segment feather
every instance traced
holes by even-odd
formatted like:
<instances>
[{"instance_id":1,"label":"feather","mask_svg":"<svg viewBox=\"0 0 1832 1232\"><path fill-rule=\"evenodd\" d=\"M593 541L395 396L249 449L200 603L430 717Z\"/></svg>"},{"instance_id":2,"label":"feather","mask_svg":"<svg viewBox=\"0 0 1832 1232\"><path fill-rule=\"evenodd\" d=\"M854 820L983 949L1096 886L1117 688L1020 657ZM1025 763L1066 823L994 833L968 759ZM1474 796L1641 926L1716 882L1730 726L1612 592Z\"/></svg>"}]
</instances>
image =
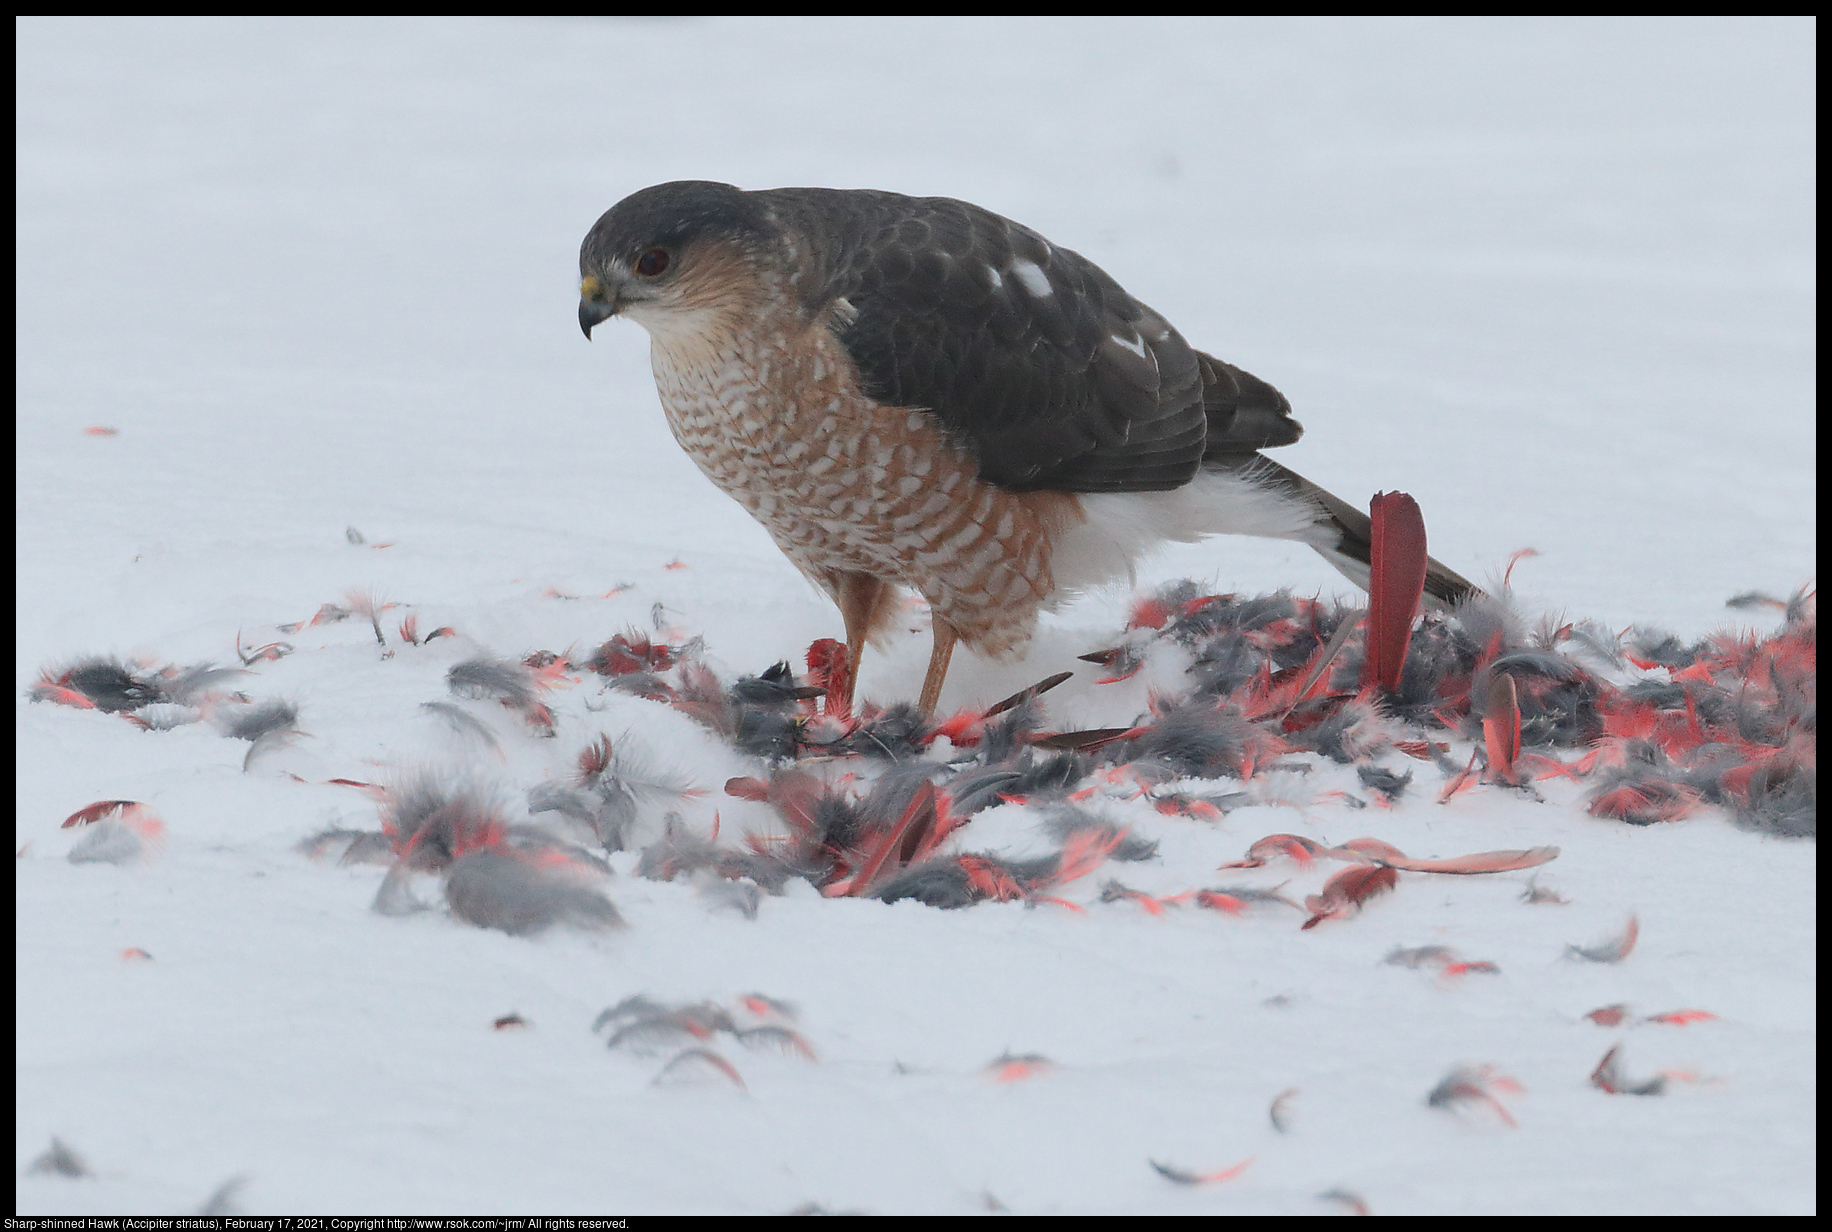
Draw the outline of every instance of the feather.
<instances>
[{"instance_id":1,"label":"feather","mask_svg":"<svg viewBox=\"0 0 1832 1232\"><path fill-rule=\"evenodd\" d=\"M1627 1079L1621 1071L1619 1056L1622 1045L1618 1044L1608 1050L1590 1076L1590 1084L1610 1094L1644 1096L1657 1096L1665 1093L1667 1079L1662 1075L1638 1082Z\"/></svg>"},{"instance_id":2,"label":"feather","mask_svg":"<svg viewBox=\"0 0 1832 1232\"><path fill-rule=\"evenodd\" d=\"M153 859L162 851L165 841L165 826L163 820L145 806L129 802L121 802L123 807L102 816L87 826L67 857L72 864L105 863L124 865L144 862Z\"/></svg>"},{"instance_id":3,"label":"feather","mask_svg":"<svg viewBox=\"0 0 1832 1232\"><path fill-rule=\"evenodd\" d=\"M279 699L232 709L222 714L219 720L220 728L225 736L254 743L276 733L295 729L298 717L298 706L293 703Z\"/></svg>"},{"instance_id":4,"label":"feather","mask_svg":"<svg viewBox=\"0 0 1832 1232\"><path fill-rule=\"evenodd\" d=\"M689 1048L673 1058L655 1077L652 1084L658 1086L703 1082L710 1075L728 1080L742 1091L747 1089L740 1073L731 1063L717 1053L707 1048Z\"/></svg>"},{"instance_id":5,"label":"feather","mask_svg":"<svg viewBox=\"0 0 1832 1232\"><path fill-rule=\"evenodd\" d=\"M55 1175L71 1178L81 1178L94 1175L85 1160L73 1149L60 1139L53 1137L47 1150L34 1158L26 1171L30 1173Z\"/></svg>"},{"instance_id":6,"label":"feather","mask_svg":"<svg viewBox=\"0 0 1832 1232\"><path fill-rule=\"evenodd\" d=\"M584 929L621 928L624 919L593 883L595 868L559 857L539 860L508 849L489 849L460 856L445 875L445 902L455 917L479 928L495 928L514 937L528 937L562 924Z\"/></svg>"},{"instance_id":7,"label":"feather","mask_svg":"<svg viewBox=\"0 0 1832 1232\"><path fill-rule=\"evenodd\" d=\"M1461 1066L1452 1069L1428 1094L1426 1102L1429 1107L1455 1111L1470 1107L1489 1108L1508 1128L1517 1128L1517 1122L1501 1103L1497 1094L1519 1094L1521 1086L1512 1079L1500 1074L1489 1066Z\"/></svg>"},{"instance_id":8,"label":"feather","mask_svg":"<svg viewBox=\"0 0 1832 1232\"><path fill-rule=\"evenodd\" d=\"M1327 881L1320 895L1307 898L1305 904L1312 916L1300 927L1310 929L1327 919L1341 918L1353 913L1372 898L1391 891L1397 884L1397 873L1391 868L1371 865L1350 868L1336 874Z\"/></svg>"},{"instance_id":9,"label":"feather","mask_svg":"<svg viewBox=\"0 0 1832 1232\"><path fill-rule=\"evenodd\" d=\"M1424 590L1428 560L1423 519L1416 501L1404 493L1377 493L1372 500L1368 636L1368 658L1363 670L1363 684L1376 684L1391 692L1399 687L1411 631Z\"/></svg>"},{"instance_id":10,"label":"feather","mask_svg":"<svg viewBox=\"0 0 1832 1232\"><path fill-rule=\"evenodd\" d=\"M1164 1164L1154 1160L1147 1161L1153 1169L1166 1179L1178 1185L1191 1186L1219 1183L1234 1179L1242 1174L1252 1165L1256 1157L1250 1157L1229 1167L1205 1173L1198 1173Z\"/></svg>"},{"instance_id":11,"label":"feather","mask_svg":"<svg viewBox=\"0 0 1832 1232\"><path fill-rule=\"evenodd\" d=\"M1639 936L1639 924L1637 916L1631 914L1620 935L1590 947L1567 945L1566 956L1596 963L1613 964L1623 961L1634 949Z\"/></svg>"}]
</instances>

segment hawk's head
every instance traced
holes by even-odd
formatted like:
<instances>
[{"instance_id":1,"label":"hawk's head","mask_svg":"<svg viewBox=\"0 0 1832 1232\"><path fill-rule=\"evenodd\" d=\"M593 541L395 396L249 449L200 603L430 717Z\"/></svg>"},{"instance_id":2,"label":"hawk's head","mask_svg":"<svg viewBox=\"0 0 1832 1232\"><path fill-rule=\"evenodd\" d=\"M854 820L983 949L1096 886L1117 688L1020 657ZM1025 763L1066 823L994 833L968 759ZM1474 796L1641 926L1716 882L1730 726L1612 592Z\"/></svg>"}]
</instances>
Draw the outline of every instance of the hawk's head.
<instances>
[{"instance_id":1,"label":"hawk's head","mask_svg":"<svg viewBox=\"0 0 1832 1232\"><path fill-rule=\"evenodd\" d=\"M734 290L743 286L749 259L769 246L776 231L754 197L731 185L705 181L676 181L644 189L625 198L599 218L582 243L580 324L588 339L594 326L613 315L626 314L654 332L683 326L702 313L730 301Z\"/></svg>"}]
</instances>

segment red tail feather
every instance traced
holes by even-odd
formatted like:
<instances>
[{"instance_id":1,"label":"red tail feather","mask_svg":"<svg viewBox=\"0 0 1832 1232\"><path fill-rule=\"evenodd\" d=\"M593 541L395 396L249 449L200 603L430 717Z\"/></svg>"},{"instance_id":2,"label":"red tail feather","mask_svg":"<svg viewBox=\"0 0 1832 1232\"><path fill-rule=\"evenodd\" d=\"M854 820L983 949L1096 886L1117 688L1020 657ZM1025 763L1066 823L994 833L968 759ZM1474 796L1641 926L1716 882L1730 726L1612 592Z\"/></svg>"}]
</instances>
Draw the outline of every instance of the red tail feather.
<instances>
[{"instance_id":1,"label":"red tail feather","mask_svg":"<svg viewBox=\"0 0 1832 1232\"><path fill-rule=\"evenodd\" d=\"M1377 493L1371 502L1370 596L1368 646L1363 675L1363 684L1377 683L1390 691L1398 689L1411 633L1412 622L1422 597L1427 569L1426 535L1422 515L1415 500L1404 493Z\"/></svg>"}]
</instances>

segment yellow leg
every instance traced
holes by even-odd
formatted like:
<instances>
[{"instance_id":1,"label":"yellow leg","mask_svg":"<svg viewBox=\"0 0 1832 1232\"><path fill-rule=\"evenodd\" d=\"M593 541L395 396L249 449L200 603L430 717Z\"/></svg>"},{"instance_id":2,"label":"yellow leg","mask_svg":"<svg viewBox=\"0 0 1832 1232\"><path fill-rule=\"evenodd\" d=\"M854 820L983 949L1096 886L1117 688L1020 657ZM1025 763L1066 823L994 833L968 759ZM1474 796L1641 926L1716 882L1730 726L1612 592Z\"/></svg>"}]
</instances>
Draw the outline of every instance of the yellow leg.
<instances>
[{"instance_id":1,"label":"yellow leg","mask_svg":"<svg viewBox=\"0 0 1832 1232\"><path fill-rule=\"evenodd\" d=\"M933 624L934 644L921 695L920 704L923 713L932 715L935 711L947 672L952 652L958 637L955 631L937 616Z\"/></svg>"},{"instance_id":2,"label":"yellow leg","mask_svg":"<svg viewBox=\"0 0 1832 1232\"><path fill-rule=\"evenodd\" d=\"M839 574L835 581L835 595L845 627L848 662L848 674L845 698L848 709L852 707L863 649L874 622L878 619L888 587L882 580L863 573L848 572Z\"/></svg>"}]
</instances>

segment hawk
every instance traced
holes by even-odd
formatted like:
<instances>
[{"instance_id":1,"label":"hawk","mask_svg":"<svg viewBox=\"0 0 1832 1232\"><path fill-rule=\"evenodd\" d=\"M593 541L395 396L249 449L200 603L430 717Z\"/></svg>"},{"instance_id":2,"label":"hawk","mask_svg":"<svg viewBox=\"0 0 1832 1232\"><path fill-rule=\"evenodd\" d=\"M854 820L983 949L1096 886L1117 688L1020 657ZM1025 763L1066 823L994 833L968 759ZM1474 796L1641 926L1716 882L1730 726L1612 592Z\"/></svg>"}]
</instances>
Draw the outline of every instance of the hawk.
<instances>
[{"instance_id":1,"label":"hawk","mask_svg":"<svg viewBox=\"0 0 1832 1232\"><path fill-rule=\"evenodd\" d=\"M1227 532L1306 542L1365 588L1370 550L1370 518L1258 451L1295 442L1302 430L1285 398L1266 381L1193 348L1161 315L1137 300L1089 260L996 213L956 199L803 187L749 192L720 182L678 181L639 190L605 212L582 242L580 324L584 332L618 314L647 328L658 394L674 437L712 482L747 508L794 564L838 604L854 679L860 651L891 625L899 586L919 592L933 611L933 649L920 704L933 712L956 641L994 657L1022 651L1041 612L1086 589L1129 574L1135 559L1155 545ZM1435 560L1429 563L1427 596L1451 603L1474 588Z\"/></svg>"}]
</instances>

